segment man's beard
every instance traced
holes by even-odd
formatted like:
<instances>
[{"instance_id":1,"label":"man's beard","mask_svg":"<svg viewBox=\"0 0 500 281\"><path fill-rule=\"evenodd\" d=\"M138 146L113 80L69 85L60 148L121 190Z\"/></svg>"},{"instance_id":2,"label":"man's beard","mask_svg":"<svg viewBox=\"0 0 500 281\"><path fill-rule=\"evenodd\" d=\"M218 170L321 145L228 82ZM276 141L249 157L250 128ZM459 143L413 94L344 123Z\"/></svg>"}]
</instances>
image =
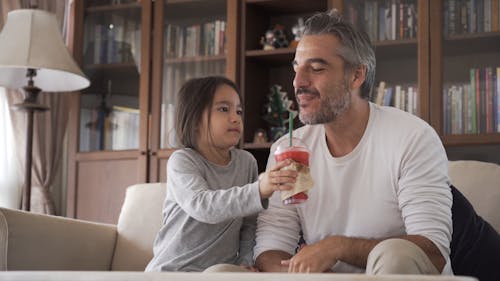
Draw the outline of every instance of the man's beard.
<instances>
[{"instance_id":1,"label":"man's beard","mask_svg":"<svg viewBox=\"0 0 500 281\"><path fill-rule=\"evenodd\" d=\"M351 102L351 95L345 82L340 85L334 86L333 92L336 94L332 95L326 95L321 97L319 109L315 112L305 113L299 110L299 118L302 123L307 125L322 124L328 123L333 121L348 108ZM312 91L305 89L304 92L310 92Z\"/></svg>"}]
</instances>

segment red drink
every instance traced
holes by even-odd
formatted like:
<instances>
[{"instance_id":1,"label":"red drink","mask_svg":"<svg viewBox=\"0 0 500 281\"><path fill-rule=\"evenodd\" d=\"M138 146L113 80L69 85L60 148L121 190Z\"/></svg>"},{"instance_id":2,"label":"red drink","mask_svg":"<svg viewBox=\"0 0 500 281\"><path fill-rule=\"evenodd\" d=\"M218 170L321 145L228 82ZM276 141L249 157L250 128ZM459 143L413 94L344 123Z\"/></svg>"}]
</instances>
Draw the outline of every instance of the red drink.
<instances>
[{"instance_id":1,"label":"red drink","mask_svg":"<svg viewBox=\"0 0 500 281\"><path fill-rule=\"evenodd\" d=\"M292 146L289 146L289 139L283 140L281 144L279 144L274 154L275 160L277 162L282 161L287 159L291 159L305 166L309 167L309 151L301 141L295 138L292 138ZM287 205L290 204L296 204L305 202L308 198L307 192L301 192L283 200L283 204Z\"/></svg>"}]
</instances>

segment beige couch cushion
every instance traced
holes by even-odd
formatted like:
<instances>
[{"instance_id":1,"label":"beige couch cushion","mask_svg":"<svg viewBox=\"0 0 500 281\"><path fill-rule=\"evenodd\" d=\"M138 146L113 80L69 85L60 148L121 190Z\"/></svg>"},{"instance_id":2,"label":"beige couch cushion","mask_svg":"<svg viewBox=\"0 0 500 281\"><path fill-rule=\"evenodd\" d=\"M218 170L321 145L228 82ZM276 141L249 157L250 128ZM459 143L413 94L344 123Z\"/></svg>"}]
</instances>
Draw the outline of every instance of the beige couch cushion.
<instances>
[{"instance_id":1,"label":"beige couch cushion","mask_svg":"<svg viewBox=\"0 0 500 281\"><path fill-rule=\"evenodd\" d=\"M162 224L162 209L163 203L166 193L166 183L149 183L147 184L137 184L127 188L125 200L121 210L117 226L118 236L112 267L114 271L124 270L131 271L143 271L153 256L153 242Z\"/></svg>"},{"instance_id":2,"label":"beige couch cushion","mask_svg":"<svg viewBox=\"0 0 500 281\"><path fill-rule=\"evenodd\" d=\"M465 161L449 161L449 175L451 179L451 183L470 201L477 213L481 216L495 228L497 232L500 232L500 166L496 164L469 160Z\"/></svg>"},{"instance_id":3,"label":"beige couch cushion","mask_svg":"<svg viewBox=\"0 0 500 281\"><path fill-rule=\"evenodd\" d=\"M81 221L72 219L38 214L4 208L0 208L0 270L110 270L116 236L116 227L112 225Z\"/></svg>"}]
</instances>

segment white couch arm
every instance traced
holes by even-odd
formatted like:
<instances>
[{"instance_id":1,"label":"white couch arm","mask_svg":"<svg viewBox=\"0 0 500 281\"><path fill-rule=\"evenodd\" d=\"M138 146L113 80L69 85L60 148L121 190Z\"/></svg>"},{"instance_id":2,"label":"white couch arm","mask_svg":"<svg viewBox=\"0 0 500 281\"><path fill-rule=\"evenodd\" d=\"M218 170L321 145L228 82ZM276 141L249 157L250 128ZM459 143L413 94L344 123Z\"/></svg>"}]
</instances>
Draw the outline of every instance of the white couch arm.
<instances>
[{"instance_id":1,"label":"white couch arm","mask_svg":"<svg viewBox=\"0 0 500 281\"><path fill-rule=\"evenodd\" d=\"M53 216L44 215L9 209L0 208L0 270L110 270L117 234L115 226Z\"/></svg>"}]
</instances>

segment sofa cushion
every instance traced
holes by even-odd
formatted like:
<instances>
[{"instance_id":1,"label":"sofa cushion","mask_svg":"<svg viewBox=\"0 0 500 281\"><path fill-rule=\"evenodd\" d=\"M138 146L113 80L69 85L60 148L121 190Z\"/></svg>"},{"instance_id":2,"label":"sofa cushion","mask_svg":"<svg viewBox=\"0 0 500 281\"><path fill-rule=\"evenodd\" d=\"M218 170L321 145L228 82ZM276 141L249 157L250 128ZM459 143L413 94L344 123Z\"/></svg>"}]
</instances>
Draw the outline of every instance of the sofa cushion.
<instances>
[{"instance_id":1,"label":"sofa cushion","mask_svg":"<svg viewBox=\"0 0 500 281\"><path fill-rule=\"evenodd\" d=\"M110 270L116 238L116 227L111 225L33 213L5 208L0 208L0 270Z\"/></svg>"},{"instance_id":2,"label":"sofa cushion","mask_svg":"<svg viewBox=\"0 0 500 281\"><path fill-rule=\"evenodd\" d=\"M463 160L459 161L449 161L449 175L452 183L468 200L474 207L475 211L495 228L497 232L500 232L500 165L484 162L468 160Z\"/></svg>"},{"instance_id":3,"label":"sofa cushion","mask_svg":"<svg viewBox=\"0 0 500 281\"><path fill-rule=\"evenodd\" d=\"M467 199L453 185L451 186L453 199L452 212L453 226L453 230L451 246L451 261L453 270L456 275L463 275L474 276L478 278L482 281L495 280L500 280L500 267L497 265L500 260L500 236L490 224L477 215L473 207Z\"/></svg>"},{"instance_id":4,"label":"sofa cushion","mask_svg":"<svg viewBox=\"0 0 500 281\"><path fill-rule=\"evenodd\" d=\"M130 271L144 271L147 264L153 257L153 242L162 224L162 208L166 193L166 183L148 183L146 184L137 184L127 188L125 199L119 217L117 227L118 236L112 266L113 271L125 270Z\"/></svg>"}]
</instances>

